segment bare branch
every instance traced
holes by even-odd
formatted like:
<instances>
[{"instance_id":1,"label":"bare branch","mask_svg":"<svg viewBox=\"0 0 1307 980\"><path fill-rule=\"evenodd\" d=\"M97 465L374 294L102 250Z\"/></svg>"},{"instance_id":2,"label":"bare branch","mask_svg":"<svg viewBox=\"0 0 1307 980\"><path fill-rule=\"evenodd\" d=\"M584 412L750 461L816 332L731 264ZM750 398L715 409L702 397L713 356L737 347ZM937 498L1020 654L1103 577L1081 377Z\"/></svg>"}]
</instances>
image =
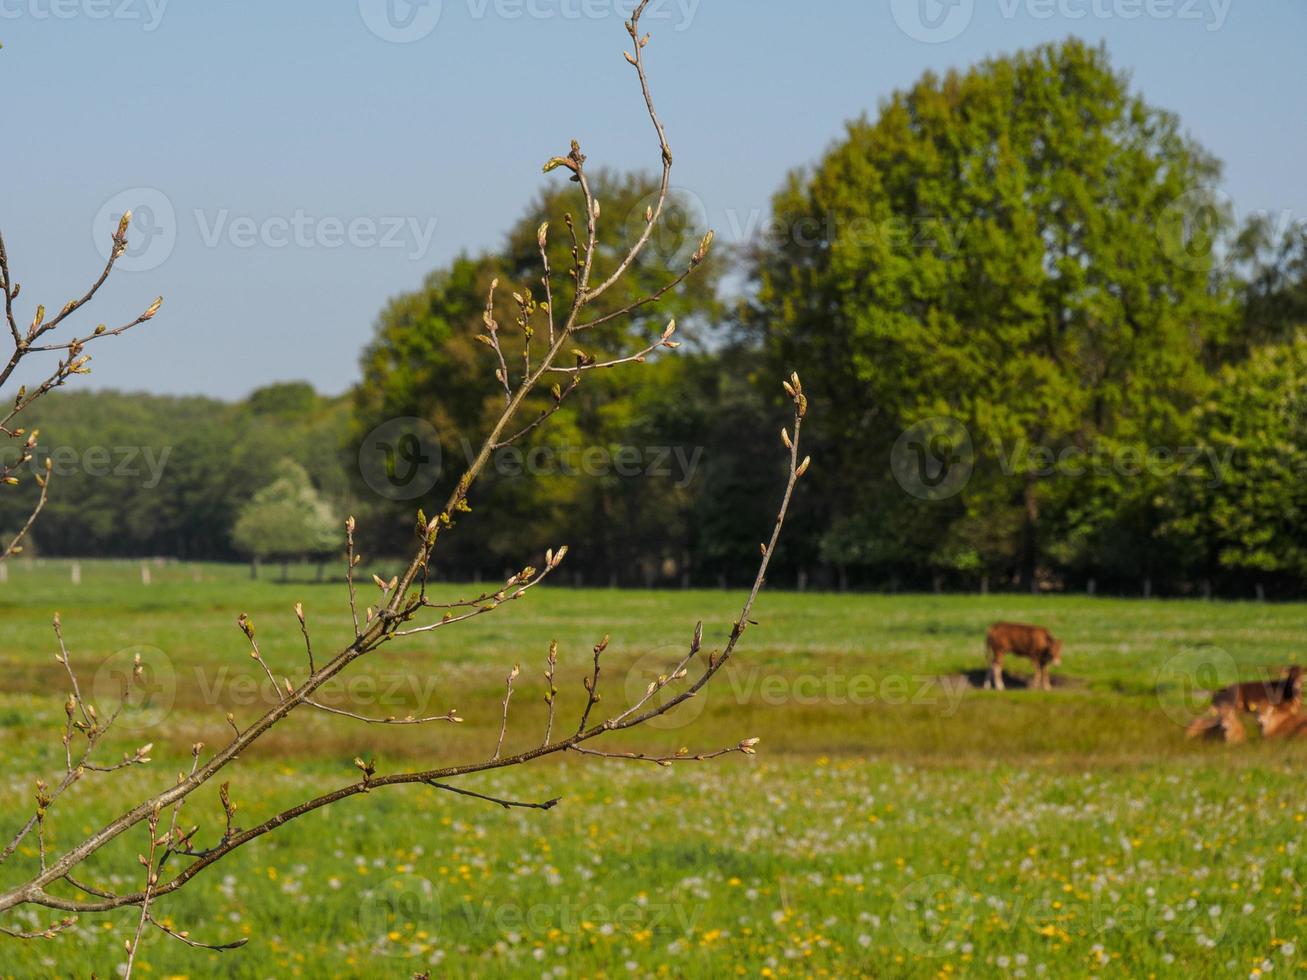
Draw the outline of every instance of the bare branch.
<instances>
[{"instance_id":1,"label":"bare branch","mask_svg":"<svg viewBox=\"0 0 1307 980\"><path fill-rule=\"evenodd\" d=\"M29 532L48 501L49 483L52 470L52 461L47 457L45 466L46 472L44 476L38 475L34 478L40 489L39 499L23 525L0 553L0 561L4 561L14 554L21 552L21 544Z\"/></svg>"},{"instance_id":2,"label":"bare branch","mask_svg":"<svg viewBox=\"0 0 1307 980\"><path fill-rule=\"evenodd\" d=\"M153 926L167 935L192 948L213 951L229 951L243 947L249 942L248 938L242 938L228 943L214 944L205 943L192 939L187 931L175 931L165 924L157 920L153 915L146 913L146 920Z\"/></svg>"},{"instance_id":3,"label":"bare branch","mask_svg":"<svg viewBox=\"0 0 1307 980\"><path fill-rule=\"evenodd\" d=\"M542 803L525 802L502 799L483 794L431 780L423 780L425 784L435 788L461 795L497 804L507 809L514 808L549 810L556 806L562 798L554 798Z\"/></svg>"},{"instance_id":4,"label":"bare branch","mask_svg":"<svg viewBox=\"0 0 1307 980\"><path fill-rule=\"evenodd\" d=\"M44 352L63 351L68 355L58 362L53 372L34 388L20 387L7 414L0 421L0 434L25 440L17 467L30 462L36 442L36 432L28 433L12 424L15 418L38 399L76 375L88 373L89 356L81 352L90 341L121 334L153 318L161 307L162 297L158 298L134 320L112 330L100 325L88 336L59 343L37 344L37 340L55 330L74 312L91 301L108 278L116 262L128 246L126 235L131 216L130 212L124 214L112 239L109 258L100 274L82 296L69 302L51 319L45 320L45 307L39 304L26 331L20 329L14 304L22 288L13 279L9 256L2 234L0 238L0 291L3 295L6 322L14 347L0 371L0 386L4 385L27 357ZM51 466L47 457L44 474L35 477L40 489L39 499L22 527L0 554L0 563L19 552L22 542L47 504ZM12 474L14 467L0 467L0 481L11 486L19 481Z\"/></svg>"},{"instance_id":5,"label":"bare branch","mask_svg":"<svg viewBox=\"0 0 1307 980\"><path fill-rule=\"evenodd\" d=\"M497 743L492 760L496 760L500 757L507 730L509 705L513 692L513 684L520 672L520 667L515 665L507 676L505 697L502 703L502 715L501 726Z\"/></svg>"},{"instance_id":6,"label":"bare branch","mask_svg":"<svg viewBox=\"0 0 1307 980\"><path fill-rule=\"evenodd\" d=\"M583 679L583 685L587 692L587 703L581 715L577 730L579 736L585 729L592 709L601 700L598 690L598 682L601 669L600 660L609 643L609 636L605 635L599 643L593 647L593 670L590 677Z\"/></svg>"},{"instance_id":7,"label":"bare branch","mask_svg":"<svg viewBox=\"0 0 1307 980\"><path fill-rule=\"evenodd\" d=\"M688 749L683 748L673 755L659 756L627 752L608 752L590 749L574 745L571 750L581 754L606 758L639 761L652 763L665 767L684 762L699 762L711 760L734 753L754 754L753 748L759 740L754 738L743 740L735 746L705 753L691 754Z\"/></svg>"},{"instance_id":8,"label":"bare branch","mask_svg":"<svg viewBox=\"0 0 1307 980\"><path fill-rule=\"evenodd\" d=\"M154 887L159 879L154 864L156 851L161 842L157 838L160 810L157 806L152 812L148 822L150 837L148 857L142 855L139 860L146 870L146 884L140 906L140 914L133 937L125 943L128 958L125 966L124 979L130 980L143 933L149 918L149 909Z\"/></svg>"},{"instance_id":9,"label":"bare branch","mask_svg":"<svg viewBox=\"0 0 1307 980\"><path fill-rule=\"evenodd\" d=\"M555 640L551 641L547 657L547 667L544 675L547 683L546 693L544 697L548 710L546 727L542 744L547 745L551 738L555 714L557 691L554 683L557 661L558 642Z\"/></svg>"},{"instance_id":10,"label":"bare branch","mask_svg":"<svg viewBox=\"0 0 1307 980\"><path fill-rule=\"evenodd\" d=\"M311 640L307 627L304 610L302 603L296 602L294 609L301 631L305 645L310 675L316 670Z\"/></svg>"},{"instance_id":11,"label":"bare branch","mask_svg":"<svg viewBox=\"0 0 1307 980\"><path fill-rule=\"evenodd\" d=\"M461 723L464 719L458 716L456 709L450 709L446 714L426 717L415 717L411 715L401 718L390 716L383 718L374 718L354 713L327 705L307 698L305 703L312 707L326 712L369 724L402 726L421 725L437 722L444 722Z\"/></svg>"}]
</instances>

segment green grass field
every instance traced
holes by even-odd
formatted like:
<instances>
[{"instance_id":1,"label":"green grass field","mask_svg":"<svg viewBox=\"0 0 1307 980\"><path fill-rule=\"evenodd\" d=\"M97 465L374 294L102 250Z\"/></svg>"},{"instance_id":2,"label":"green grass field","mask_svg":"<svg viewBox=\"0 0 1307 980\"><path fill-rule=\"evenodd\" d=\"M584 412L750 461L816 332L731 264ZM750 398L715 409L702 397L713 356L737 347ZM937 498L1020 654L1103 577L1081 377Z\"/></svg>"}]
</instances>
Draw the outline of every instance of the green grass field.
<instances>
[{"instance_id":1,"label":"green grass field","mask_svg":"<svg viewBox=\"0 0 1307 980\"><path fill-rule=\"evenodd\" d=\"M577 756L465 779L459 785L491 795L564 801L550 812L510 811L425 787L380 791L310 814L206 871L158 911L204 942L251 941L233 953L196 952L157 932L147 937L137 975L157 977L406 976L836 976L1193 977L1287 975L1307 969L1304 745L1250 741L1241 747L1185 741L1182 726L1203 707L1202 691L1299 660L1307 606L1064 598L829 595L764 594L734 664L680 713L608 744L617 749L710 751L756 735L759 754L669 768ZM150 766L84 780L52 809L46 839L57 851L186 767L191 742L222 743L228 711L247 724L273 696L234 621L240 611L253 617L265 658L278 675L301 676L305 657L291 606L304 602L319 657L348 637L343 585L249 580L244 568L156 565L146 587L136 564L83 563L83 583L71 587L67 563L13 564L0 590L0 732L8 764L0 788L2 820L15 830L31 812L35 777L61 774L64 680L49 622L57 609L84 688L104 704L114 700L116 672L140 649L148 668L150 701L125 713L119 738L104 754L155 742ZM375 655L330 693L330 703L378 717L458 710L465 724L384 729L321 713L295 717L228 771L239 822L248 826L295 801L357 780L352 759L375 756L380 772L490 757L498 733L505 672L521 663L506 749L538 745L545 722L543 667L549 640L560 640L559 725L576 724L593 643L608 632L600 707L614 710L680 657L699 618L709 647L720 645L743 597L738 593L540 590L498 612ZM136 917L129 911L85 918L53 942L0 941L0 976L114 976ZM997 617L1044 622L1066 641L1055 692L974 690L957 676L983 667L983 629ZM86 869L85 876L110 887L136 888L144 831ZM222 827L216 789L193 796L183 813L211 842ZM0 869L9 884L38 866L34 841ZM3 924L31 928L55 918L20 912Z\"/></svg>"}]
</instances>

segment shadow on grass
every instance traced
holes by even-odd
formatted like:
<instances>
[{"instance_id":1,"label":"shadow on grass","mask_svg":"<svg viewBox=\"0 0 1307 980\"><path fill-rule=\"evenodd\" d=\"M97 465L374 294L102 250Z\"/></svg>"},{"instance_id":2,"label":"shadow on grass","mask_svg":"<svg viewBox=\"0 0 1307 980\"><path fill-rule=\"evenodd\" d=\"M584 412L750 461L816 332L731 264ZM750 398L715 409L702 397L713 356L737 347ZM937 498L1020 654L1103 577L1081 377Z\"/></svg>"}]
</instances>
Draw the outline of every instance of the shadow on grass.
<instances>
[{"instance_id":1,"label":"shadow on grass","mask_svg":"<svg viewBox=\"0 0 1307 980\"><path fill-rule=\"evenodd\" d=\"M989 679L989 669L979 668L941 677L940 684L961 686L965 689L984 690ZM1029 690L1034 681L1033 675L1017 675L1004 671L1002 675L1005 687L1009 690ZM1054 690L1061 689L1084 689L1088 687L1088 682L1080 678L1051 674L1050 682Z\"/></svg>"}]
</instances>

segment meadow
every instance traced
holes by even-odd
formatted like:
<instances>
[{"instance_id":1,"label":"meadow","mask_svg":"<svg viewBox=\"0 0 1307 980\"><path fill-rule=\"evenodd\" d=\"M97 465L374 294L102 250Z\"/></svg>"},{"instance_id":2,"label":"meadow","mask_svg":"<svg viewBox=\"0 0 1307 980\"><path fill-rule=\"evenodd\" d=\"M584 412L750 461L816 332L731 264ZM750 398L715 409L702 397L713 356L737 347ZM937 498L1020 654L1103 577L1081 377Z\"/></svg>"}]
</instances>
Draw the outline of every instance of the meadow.
<instances>
[{"instance_id":1,"label":"meadow","mask_svg":"<svg viewBox=\"0 0 1307 980\"><path fill-rule=\"evenodd\" d=\"M428 788L378 791L306 816L208 870L158 908L168 922L206 942L250 941L234 952L193 951L156 931L142 947L142 977L388 976L751 977L841 976L1188 977L1287 975L1307 968L1306 859L1299 841L1307 811L1303 745L1250 741L1241 747L1186 741L1182 726L1203 707L1203 691L1300 660L1305 605L1019 596L830 595L765 592L734 664L676 714L609 742L610 749L706 752L758 736L757 753L665 768L634 761L571 757L462 780L459 785L488 795L563 802L548 812L510 810ZM138 651L147 667L148 698L126 710L106 756L153 741L151 765L87 779L52 809L46 839L58 850L188 766L191 743L222 744L228 712L245 724L274 696L234 622L240 611L254 619L265 658L278 677L301 675L305 657L292 606L303 601L319 656L349 638L343 586L297 568L287 584L229 566L152 565L147 586L136 563L85 562L75 587L66 562L13 563L0 589L0 814L15 830L31 811L35 777L61 773L64 686L49 619L59 610L73 663L94 700L113 702L117 676ZM521 664L505 749L538 745L545 722L543 667L550 639L559 640L559 724L576 723L594 642L611 635L600 685L607 710L640 696L651 678L678 660L700 618L708 649L721 644L744 596L735 592L540 589L486 617L381 651L329 694L329 703L368 715L438 714L456 708L464 723L386 729L319 712L293 719L227 771L240 824L248 825L299 799L357 780L354 757L375 758L379 770L490 757L499 730L505 673ZM0 941L0 976L112 976L136 921L130 910L85 918L53 942ZM998 617L1043 622L1066 641L1054 692L975 690L987 624ZM86 871L107 886L136 885L135 839ZM183 815L212 838L223 822L215 787L189 800ZM38 866L34 843L0 869L7 885ZM23 911L4 924L32 928L49 920ZM476 586L438 586L448 596L475 594Z\"/></svg>"}]
</instances>

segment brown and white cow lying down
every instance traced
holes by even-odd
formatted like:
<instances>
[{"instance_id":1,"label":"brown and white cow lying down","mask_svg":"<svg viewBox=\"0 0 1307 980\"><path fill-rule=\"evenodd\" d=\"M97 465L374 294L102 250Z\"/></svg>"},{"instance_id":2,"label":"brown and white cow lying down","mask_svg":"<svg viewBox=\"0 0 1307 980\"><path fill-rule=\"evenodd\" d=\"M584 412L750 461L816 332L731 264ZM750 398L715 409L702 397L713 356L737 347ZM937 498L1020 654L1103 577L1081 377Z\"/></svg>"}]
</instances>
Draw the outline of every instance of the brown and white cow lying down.
<instances>
[{"instance_id":1,"label":"brown and white cow lying down","mask_svg":"<svg viewBox=\"0 0 1307 980\"><path fill-rule=\"evenodd\" d=\"M1286 724L1288 714L1296 714L1302 698L1303 669L1300 665L1282 669L1280 678L1270 681L1245 682L1231 685L1217 691L1213 696L1210 711L1191 722L1186 731L1188 737L1222 738L1228 742L1242 742L1246 735L1239 717L1242 712L1258 714L1260 723L1263 710L1267 712L1273 726ZM1262 722L1263 735L1275 734L1267 731L1267 724ZM1285 716L1281 721L1271 716Z\"/></svg>"},{"instance_id":2,"label":"brown and white cow lying down","mask_svg":"<svg viewBox=\"0 0 1307 980\"><path fill-rule=\"evenodd\" d=\"M1301 701L1284 704L1267 703L1263 705L1259 713L1258 720L1264 738L1287 738L1307 736L1307 715L1301 711Z\"/></svg>"},{"instance_id":3,"label":"brown and white cow lying down","mask_svg":"<svg viewBox=\"0 0 1307 980\"><path fill-rule=\"evenodd\" d=\"M1061 665L1062 642L1055 638L1045 627L1016 623L1000 622L991 626L986 636L986 643L989 671L985 686L1000 690L1004 689L1002 667L1004 655L1008 653L1030 659L1035 666L1034 687L1045 690L1052 690L1048 672L1049 665Z\"/></svg>"},{"instance_id":4,"label":"brown and white cow lying down","mask_svg":"<svg viewBox=\"0 0 1307 980\"><path fill-rule=\"evenodd\" d=\"M1291 737L1307 736L1307 714L1303 714L1302 667L1288 668L1277 695L1261 703L1258 709L1258 720L1264 738Z\"/></svg>"}]
</instances>

